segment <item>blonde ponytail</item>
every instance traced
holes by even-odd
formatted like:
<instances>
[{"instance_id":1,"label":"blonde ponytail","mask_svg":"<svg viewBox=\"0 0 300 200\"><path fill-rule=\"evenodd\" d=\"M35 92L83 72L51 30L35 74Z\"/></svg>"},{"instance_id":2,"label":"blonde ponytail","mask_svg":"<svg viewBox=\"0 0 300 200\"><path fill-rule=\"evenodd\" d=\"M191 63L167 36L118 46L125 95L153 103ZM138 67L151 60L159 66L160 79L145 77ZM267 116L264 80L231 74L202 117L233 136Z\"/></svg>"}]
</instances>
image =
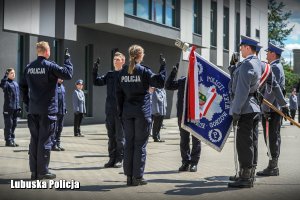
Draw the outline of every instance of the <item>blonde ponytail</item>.
<instances>
[{"instance_id":1,"label":"blonde ponytail","mask_svg":"<svg viewBox=\"0 0 300 200\"><path fill-rule=\"evenodd\" d=\"M140 57L144 54L144 50L141 46L137 45L132 45L131 47L130 45L128 52L129 50L129 63L128 72L129 74L133 74L135 67L135 66L137 62L141 62Z\"/></svg>"}]
</instances>

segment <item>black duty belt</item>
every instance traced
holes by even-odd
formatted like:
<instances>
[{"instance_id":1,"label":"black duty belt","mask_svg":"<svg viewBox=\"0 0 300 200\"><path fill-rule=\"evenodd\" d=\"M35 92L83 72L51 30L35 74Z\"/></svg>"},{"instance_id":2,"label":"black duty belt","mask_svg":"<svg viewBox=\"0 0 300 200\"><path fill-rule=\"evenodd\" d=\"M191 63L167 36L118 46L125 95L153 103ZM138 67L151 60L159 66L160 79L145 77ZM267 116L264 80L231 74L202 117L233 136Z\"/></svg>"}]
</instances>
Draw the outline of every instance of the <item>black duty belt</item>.
<instances>
[{"instance_id":1,"label":"black duty belt","mask_svg":"<svg viewBox=\"0 0 300 200\"><path fill-rule=\"evenodd\" d=\"M257 97L257 93L249 93L249 95L247 96L252 97ZM234 98L234 96L236 95L232 94L232 98Z\"/></svg>"},{"instance_id":2,"label":"black duty belt","mask_svg":"<svg viewBox=\"0 0 300 200\"><path fill-rule=\"evenodd\" d=\"M255 93L248 93L250 94L247 96L253 97L251 96L256 97L257 94Z\"/></svg>"}]
</instances>

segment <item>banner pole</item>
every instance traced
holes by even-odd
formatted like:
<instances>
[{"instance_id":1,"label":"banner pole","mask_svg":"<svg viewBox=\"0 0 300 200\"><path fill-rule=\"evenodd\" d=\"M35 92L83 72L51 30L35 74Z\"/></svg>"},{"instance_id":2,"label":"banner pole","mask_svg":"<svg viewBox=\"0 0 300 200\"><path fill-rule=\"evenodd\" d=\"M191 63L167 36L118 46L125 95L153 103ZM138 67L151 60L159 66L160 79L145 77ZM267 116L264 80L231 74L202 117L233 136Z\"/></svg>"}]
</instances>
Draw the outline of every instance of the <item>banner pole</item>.
<instances>
[{"instance_id":1,"label":"banner pole","mask_svg":"<svg viewBox=\"0 0 300 200\"><path fill-rule=\"evenodd\" d=\"M236 144L237 144L236 140L237 138L237 126L235 126L237 125L233 126L234 136L234 154L235 170L235 177L238 177L238 171L239 165L238 161L237 148Z\"/></svg>"},{"instance_id":2,"label":"banner pole","mask_svg":"<svg viewBox=\"0 0 300 200\"><path fill-rule=\"evenodd\" d=\"M265 99L263 99L263 103L265 104L277 113L289 121L295 125L299 128L300 128L300 124L288 116L287 116L281 111L275 107L275 106Z\"/></svg>"}]
</instances>

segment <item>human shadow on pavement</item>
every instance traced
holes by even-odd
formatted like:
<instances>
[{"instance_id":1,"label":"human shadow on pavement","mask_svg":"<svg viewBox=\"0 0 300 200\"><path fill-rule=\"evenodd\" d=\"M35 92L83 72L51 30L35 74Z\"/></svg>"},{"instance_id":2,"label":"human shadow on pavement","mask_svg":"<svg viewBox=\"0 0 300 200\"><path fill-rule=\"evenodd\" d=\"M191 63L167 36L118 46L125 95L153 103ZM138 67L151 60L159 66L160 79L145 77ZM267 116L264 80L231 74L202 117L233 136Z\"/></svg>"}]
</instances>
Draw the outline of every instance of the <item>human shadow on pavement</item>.
<instances>
[{"instance_id":1,"label":"human shadow on pavement","mask_svg":"<svg viewBox=\"0 0 300 200\"><path fill-rule=\"evenodd\" d=\"M106 138L90 138L87 140L109 140Z\"/></svg>"},{"instance_id":2,"label":"human shadow on pavement","mask_svg":"<svg viewBox=\"0 0 300 200\"><path fill-rule=\"evenodd\" d=\"M178 170L171 170L167 171L157 171L149 172L145 172L145 174L178 174L179 173Z\"/></svg>"},{"instance_id":3,"label":"human shadow on pavement","mask_svg":"<svg viewBox=\"0 0 300 200\"><path fill-rule=\"evenodd\" d=\"M229 181L228 180L229 176L218 176L214 177L208 177L203 179L197 180L177 180L163 179L159 179L149 180L149 182L160 183L174 183L179 185L175 185L176 189L169 190L164 193L167 195L181 195L192 196L205 194L210 193L215 193L232 190L236 190L237 189L228 188L227 185Z\"/></svg>"},{"instance_id":4,"label":"human shadow on pavement","mask_svg":"<svg viewBox=\"0 0 300 200\"><path fill-rule=\"evenodd\" d=\"M78 168L74 167L67 167L65 168L51 168L51 169L60 171L61 170L97 170L104 169L104 167L76 167Z\"/></svg>"},{"instance_id":5,"label":"human shadow on pavement","mask_svg":"<svg viewBox=\"0 0 300 200\"><path fill-rule=\"evenodd\" d=\"M29 149L16 149L18 150L14 150L12 151L16 153L23 152L29 152Z\"/></svg>"},{"instance_id":6,"label":"human shadow on pavement","mask_svg":"<svg viewBox=\"0 0 300 200\"><path fill-rule=\"evenodd\" d=\"M75 156L75 158L84 158L89 157L87 158L94 157L108 157L108 155L81 155L79 156Z\"/></svg>"},{"instance_id":7,"label":"human shadow on pavement","mask_svg":"<svg viewBox=\"0 0 300 200\"><path fill-rule=\"evenodd\" d=\"M31 179L30 178L26 178L22 179L23 178L13 179L4 179L0 178L0 184L5 184L3 185L8 184L10 185L11 184L11 180L18 181L22 181L20 180L27 181L31 181Z\"/></svg>"},{"instance_id":8,"label":"human shadow on pavement","mask_svg":"<svg viewBox=\"0 0 300 200\"><path fill-rule=\"evenodd\" d=\"M125 182L121 185L100 185L102 184L96 185L90 185L80 186L80 189L75 189L71 191L76 191L80 192L84 191L95 192L108 192L114 189L121 188L130 187L128 186L127 186ZM65 191L72 190L70 189L56 189L56 191L63 191L61 192Z\"/></svg>"}]
</instances>

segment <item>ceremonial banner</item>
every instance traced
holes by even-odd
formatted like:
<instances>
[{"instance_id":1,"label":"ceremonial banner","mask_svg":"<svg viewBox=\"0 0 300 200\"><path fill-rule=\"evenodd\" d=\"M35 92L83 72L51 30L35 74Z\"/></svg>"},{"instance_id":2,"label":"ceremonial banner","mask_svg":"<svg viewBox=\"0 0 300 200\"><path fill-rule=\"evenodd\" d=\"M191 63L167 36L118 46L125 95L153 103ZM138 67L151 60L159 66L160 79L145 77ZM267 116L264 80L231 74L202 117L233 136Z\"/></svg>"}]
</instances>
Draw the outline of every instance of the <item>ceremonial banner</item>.
<instances>
[{"instance_id":1,"label":"ceremonial banner","mask_svg":"<svg viewBox=\"0 0 300 200\"><path fill-rule=\"evenodd\" d=\"M207 144L216 150L221 151L227 139L231 129L232 118L229 114L230 104L228 84L230 80L230 76L215 65L207 61L194 51L196 48L192 48L189 58L189 66L186 84L184 107L182 124L182 128L190 132L194 136L203 142Z\"/></svg>"}]
</instances>

